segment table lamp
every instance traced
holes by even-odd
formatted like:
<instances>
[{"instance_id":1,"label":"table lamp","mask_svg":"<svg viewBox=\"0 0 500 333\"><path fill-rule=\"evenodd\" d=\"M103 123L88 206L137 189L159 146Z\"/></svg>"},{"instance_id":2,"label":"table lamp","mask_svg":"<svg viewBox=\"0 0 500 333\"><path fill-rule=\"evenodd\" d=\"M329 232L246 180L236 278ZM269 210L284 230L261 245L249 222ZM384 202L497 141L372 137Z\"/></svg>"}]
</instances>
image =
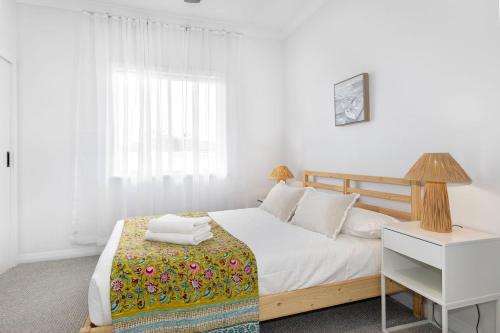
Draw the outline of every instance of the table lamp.
<instances>
[{"instance_id":1,"label":"table lamp","mask_svg":"<svg viewBox=\"0 0 500 333\"><path fill-rule=\"evenodd\" d=\"M423 201L423 209L421 217L421 228L426 230L443 233L448 233L452 231L451 215L450 211L447 187L447 183L468 184L472 182L470 178L454 158L448 153L424 153L417 161L404 177L406 179L425 183L425 191Z\"/></svg>"},{"instance_id":2,"label":"table lamp","mask_svg":"<svg viewBox=\"0 0 500 333\"><path fill-rule=\"evenodd\" d=\"M282 181L282 179L285 183L287 179L294 178L294 176L290 170L285 166L284 165L280 165L280 166L275 167L272 171L270 178L275 180L278 182Z\"/></svg>"}]
</instances>

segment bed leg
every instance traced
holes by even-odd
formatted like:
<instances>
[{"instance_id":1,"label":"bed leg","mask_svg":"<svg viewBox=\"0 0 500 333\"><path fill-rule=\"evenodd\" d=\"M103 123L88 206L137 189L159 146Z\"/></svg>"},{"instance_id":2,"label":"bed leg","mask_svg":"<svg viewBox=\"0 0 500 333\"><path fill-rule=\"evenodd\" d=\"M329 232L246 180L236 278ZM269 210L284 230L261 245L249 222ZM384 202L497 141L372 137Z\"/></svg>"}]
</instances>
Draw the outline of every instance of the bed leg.
<instances>
[{"instance_id":1,"label":"bed leg","mask_svg":"<svg viewBox=\"0 0 500 333\"><path fill-rule=\"evenodd\" d=\"M416 319L421 320L424 318L424 297L416 293L413 293L413 314Z\"/></svg>"}]
</instances>

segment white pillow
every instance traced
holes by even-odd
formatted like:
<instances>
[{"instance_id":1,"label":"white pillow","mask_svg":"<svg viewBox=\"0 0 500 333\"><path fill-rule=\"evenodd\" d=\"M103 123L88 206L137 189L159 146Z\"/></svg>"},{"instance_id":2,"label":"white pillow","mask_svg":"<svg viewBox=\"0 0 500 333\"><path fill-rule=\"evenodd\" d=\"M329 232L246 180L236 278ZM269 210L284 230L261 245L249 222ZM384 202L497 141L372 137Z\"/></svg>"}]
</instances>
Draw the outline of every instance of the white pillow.
<instances>
[{"instance_id":1,"label":"white pillow","mask_svg":"<svg viewBox=\"0 0 500 333\"><path fill-rule=\"evenodd\" d=\"M292 219L291 223L309 230L323 234L331 238L335 238L341 230L348 213L351 208L359 197L359 194L351 194L347 195L341 194L326 193L318 191L314 191L307 189L298 204L294 215Z\"/></svg>"},{"instance_id":2,"label":"white pillow","mask_svg":"<svg viewBox=\"0 0 500 333\"><path fill-rule=\"evenodd\" d=\"M383 225L391 223L400 222L400 221L390 216L361 208L354 207L350 210L342 230L343 233L364 238L381 238L381 230Z\"/></svg>"},{"instance_id":3,"label":"white pillow","mask_svg":"<svg viewBox=\"0 0 500 333\"><path fill-rule=\"evenodd\" d=\"M283 181L274 186L268 194L263 202L260 206L261 209L268 212L277 217L284 222L288 222L296 207L298 202L302 196L304 192L304 188L293 187L286 185Z\"/></svg>"}]
</instances>

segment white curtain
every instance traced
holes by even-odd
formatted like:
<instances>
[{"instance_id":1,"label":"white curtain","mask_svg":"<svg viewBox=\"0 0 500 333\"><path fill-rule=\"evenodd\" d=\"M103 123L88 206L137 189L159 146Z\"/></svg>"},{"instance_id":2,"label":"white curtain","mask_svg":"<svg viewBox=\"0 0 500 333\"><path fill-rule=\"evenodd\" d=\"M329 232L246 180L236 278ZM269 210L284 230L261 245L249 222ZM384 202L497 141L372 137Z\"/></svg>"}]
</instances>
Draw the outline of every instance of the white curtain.
<instances>
[{"instance_id":1,"label":"white curtain","mask_svg":"<svg viewBox=\"0 0 500 333\"><path fill-rule=\"evenodd\" d=\"M170 25L149 20L85 13L82 18L81 43L77 83L75 159L75 190L73 215L74 241L81 244L104 244L116 221L131 216L235 208L240 205L237 144L238 122L238 36L231 33Z\"/></svg>"}]
</instances>

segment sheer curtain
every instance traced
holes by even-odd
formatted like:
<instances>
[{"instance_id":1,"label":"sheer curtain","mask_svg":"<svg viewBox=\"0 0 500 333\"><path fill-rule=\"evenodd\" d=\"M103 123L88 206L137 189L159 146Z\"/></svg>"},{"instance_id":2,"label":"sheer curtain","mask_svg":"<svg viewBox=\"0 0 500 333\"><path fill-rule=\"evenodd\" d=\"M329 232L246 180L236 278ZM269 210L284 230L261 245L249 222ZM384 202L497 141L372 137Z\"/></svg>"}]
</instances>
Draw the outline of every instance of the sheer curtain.
<instances>
[{"instance_id":1,"label":"sheer curtain","mask_svg":"<svg viewBox=\"0 0 500 333\"><path fill-rule=\"evenodd\" d=\"M238 175L237 139L238 109L238 35L205 29L175 26L149 20L85 13L82 18L81 43L77 84L75 159L75 190L73 215L74 241L81 244L104 244L115 222L128 216L161 214L170 212L218 210L237 207L240 203Z\"/></svg>"}]
</instances>

